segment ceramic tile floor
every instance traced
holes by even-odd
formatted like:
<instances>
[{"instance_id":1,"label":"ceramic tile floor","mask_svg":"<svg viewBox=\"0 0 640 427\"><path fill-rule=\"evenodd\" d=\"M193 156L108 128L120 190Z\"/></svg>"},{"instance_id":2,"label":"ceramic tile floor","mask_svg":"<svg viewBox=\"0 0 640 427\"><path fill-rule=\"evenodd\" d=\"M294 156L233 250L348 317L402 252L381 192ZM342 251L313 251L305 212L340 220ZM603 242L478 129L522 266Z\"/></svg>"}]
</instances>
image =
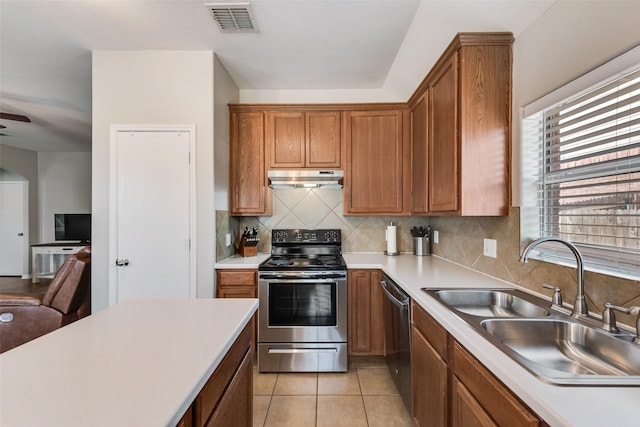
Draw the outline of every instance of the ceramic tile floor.
<instances>
[{"instance_id":1,"label":"ceramic tile floor","mask_svg":"<svg viewBox=\"0 0 640 427\"><path fill-rule=\"evenodd\" d=\"M389 373L383 361L351 361L348 373L260 373L254 366L254 416L253 427L278 427L291 426L302 427L347 426L351 427L366 426L374 427L411 426L411 421Z\"/></svg>"}]
</instances>

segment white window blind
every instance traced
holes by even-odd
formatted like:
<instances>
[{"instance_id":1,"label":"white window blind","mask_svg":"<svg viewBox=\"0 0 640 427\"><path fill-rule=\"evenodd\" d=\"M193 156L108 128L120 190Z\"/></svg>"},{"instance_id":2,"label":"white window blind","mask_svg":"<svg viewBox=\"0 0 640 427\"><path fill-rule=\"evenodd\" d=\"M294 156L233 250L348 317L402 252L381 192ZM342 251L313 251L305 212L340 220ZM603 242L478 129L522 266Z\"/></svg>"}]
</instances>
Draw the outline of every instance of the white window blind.
<instances>
[{"instance_id":1,"label":"white window blind","mask_svg":"<svg viewBox=\"0 0 640 427\"><path fill-rule=\"evenodd\" d=\"M570 240L578 246L585 257L587 268L632 278L640 277L640 143L640 64L633 69L593 89L566 99L524 119L523 124L523 201L522 212L523 236L532 238L554 236ZM539 247L538 258L561 263L574 258L568 251L551 244Z\"/></svg>"}]
</instances>

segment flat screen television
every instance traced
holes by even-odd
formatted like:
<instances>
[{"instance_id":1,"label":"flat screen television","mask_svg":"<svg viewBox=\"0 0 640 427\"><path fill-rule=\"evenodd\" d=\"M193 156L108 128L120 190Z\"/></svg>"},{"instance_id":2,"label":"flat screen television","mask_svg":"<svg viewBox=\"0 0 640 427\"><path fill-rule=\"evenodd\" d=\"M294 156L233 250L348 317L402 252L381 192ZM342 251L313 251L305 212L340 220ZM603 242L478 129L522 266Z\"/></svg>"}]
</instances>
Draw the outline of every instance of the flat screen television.
<instances>
[{"instance_id":1,"label":"flat screen television","mask_svg":"<svg viewBox=\"0 0 640 427\"><path fill-rule=\"evenodd\" d=\"M91 214L54 214L54 219L55 241L79 241L82 243L88 243L91 239Z\"/></svg>"}]
</instances>

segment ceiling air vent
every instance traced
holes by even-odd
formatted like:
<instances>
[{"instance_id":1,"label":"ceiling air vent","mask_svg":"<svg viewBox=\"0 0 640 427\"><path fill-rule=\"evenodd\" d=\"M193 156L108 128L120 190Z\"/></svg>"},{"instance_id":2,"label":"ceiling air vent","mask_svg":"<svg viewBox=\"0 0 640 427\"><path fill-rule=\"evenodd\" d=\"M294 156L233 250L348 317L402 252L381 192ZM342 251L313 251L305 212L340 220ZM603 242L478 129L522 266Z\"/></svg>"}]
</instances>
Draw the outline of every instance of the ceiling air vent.
<instances>
[{"instance_id":1,"label":"ceiling air vent","mask_svg":"<svg viewBox=\"0 0 640 427\"><path fill-rule=\"evenodd\" d=\"M258 32L257 26L249 3L206 3L206 5L217 24L221 32Z\"/></svg>"}]
</instances>

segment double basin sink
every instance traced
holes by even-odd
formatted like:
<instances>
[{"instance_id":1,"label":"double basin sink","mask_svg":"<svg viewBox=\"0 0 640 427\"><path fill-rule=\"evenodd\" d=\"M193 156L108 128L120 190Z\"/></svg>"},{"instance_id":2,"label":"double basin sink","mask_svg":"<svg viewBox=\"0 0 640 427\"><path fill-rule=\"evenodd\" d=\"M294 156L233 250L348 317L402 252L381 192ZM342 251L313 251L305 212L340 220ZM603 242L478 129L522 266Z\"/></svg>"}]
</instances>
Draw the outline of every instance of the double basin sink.
<instances>
[{"instance_id":1,"label":"double basin sink","mask_svg":"<svg viewBox=\"0 0 640 427\"><path fill-rule=\"evenodd\" d=\"M579 386L640 386L640 346L631 342L634 335L625 331L615 334L606 331L594 324L574 318L549 306L550 302L517 289L436 289L424 288L423 290L456 314L504 353L540 379L551 384Z\"/></svg>"}]
</instances>

